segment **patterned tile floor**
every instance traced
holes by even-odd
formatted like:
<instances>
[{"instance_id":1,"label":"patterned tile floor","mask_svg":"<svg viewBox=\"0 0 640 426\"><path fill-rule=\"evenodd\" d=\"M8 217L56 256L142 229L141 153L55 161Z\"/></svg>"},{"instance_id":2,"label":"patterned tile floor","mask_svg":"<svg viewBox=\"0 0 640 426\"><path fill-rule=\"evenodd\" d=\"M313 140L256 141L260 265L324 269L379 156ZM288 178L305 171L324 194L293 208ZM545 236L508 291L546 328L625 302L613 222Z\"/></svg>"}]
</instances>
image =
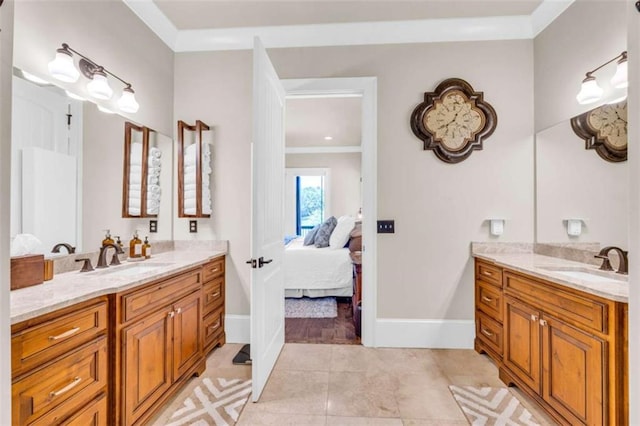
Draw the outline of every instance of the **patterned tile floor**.
<instances>
[{"instance_id":1,"label":"patterned tile floor","mask_svg":"<svg viewBox=\"0 0 640 426\"><path fill-rule=\"evenodd\" d=\"M468 425L465 417L448 389L448 385L467 386L504 386L498 378L497 369L486 356L480 355L471 350L446 350L367 348L361 346L313 344L288 344L284 348L259 402L248 402L241 413L236 425L241 426L284 425L365 426L429 426ZM231 365L231 360L241 346L228 344L210 354L206 367L218 370L216 377L249 379L251 367ZM518 395L524 406L546 425L554 425L552 421L523 395ZM175 402L168 405L164 412L175 412ZM181 394L194 391L192 381ZM167 423L152 423L159 426Z\"/></svg>"}]
</instances>

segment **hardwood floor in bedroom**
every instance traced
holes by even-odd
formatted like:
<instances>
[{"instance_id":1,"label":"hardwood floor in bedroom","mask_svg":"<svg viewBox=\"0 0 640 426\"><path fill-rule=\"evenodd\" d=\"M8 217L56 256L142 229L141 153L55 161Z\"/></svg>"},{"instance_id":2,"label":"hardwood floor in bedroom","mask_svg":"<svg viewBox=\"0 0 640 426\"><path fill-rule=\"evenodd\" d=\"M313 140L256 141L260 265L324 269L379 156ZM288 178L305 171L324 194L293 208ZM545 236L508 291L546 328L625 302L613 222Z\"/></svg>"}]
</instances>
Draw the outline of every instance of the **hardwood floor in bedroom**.
<instances>
[{"instance_id":1,"label":"hardwood floor in bedroom","mask_svg":"<svg viewBox=\"0 0 640 426\"><path fill-rule=\"evenodd\" d=\"M342 300L338 298L338 314L336 318L285 318L285 343L292 343L340 344L360 344L360 338L356 335L351 306L347 299Z\"/></svg>"}]
</instances>

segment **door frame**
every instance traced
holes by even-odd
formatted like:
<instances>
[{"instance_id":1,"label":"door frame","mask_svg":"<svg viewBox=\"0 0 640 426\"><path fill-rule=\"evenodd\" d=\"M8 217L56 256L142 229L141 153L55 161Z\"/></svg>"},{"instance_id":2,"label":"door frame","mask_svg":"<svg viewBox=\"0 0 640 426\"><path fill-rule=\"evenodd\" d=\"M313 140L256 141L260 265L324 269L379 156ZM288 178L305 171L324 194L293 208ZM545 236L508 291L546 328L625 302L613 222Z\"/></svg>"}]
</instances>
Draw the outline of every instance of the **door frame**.
<instances>
[{"instance_id":1,"label":"door frame","mask_svg":"<svg viewBox=\"0 0 640 426\"><path fill-rule=\"evenodd\" d=\"M362 274L364 283L362 297L362 334L361 339L363 346L376 347L377 293L377 237L376 228L377 206L377 77L358 77L350 78L281 79L286 92L286 99L295 98L299 99L304 98L356 96L362 98L362 115L361 119L362 145L362 209L363 213L362 224L363 245L362 250Z\"/></svg>"}]
</instances>

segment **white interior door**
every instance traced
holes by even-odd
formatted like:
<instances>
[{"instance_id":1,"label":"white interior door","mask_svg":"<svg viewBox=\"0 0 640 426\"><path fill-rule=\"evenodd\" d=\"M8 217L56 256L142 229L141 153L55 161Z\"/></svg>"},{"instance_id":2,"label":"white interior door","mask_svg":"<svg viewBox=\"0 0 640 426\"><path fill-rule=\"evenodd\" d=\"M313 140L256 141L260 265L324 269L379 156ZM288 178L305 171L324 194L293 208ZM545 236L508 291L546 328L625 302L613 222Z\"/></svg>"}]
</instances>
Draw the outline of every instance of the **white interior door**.
<instances>
[{"instance_id":1,"label":"white interior door","mask_svg":"<svg viewBox=\"0 0 640 426\"><path fill-rule=\"evenodd\" d=\"M258 401L284 343L284 284L282 264L284 245L283 240L284 210L284 117L285 91L260 40L256 37L254 41L253 68L253 133L252 156L252 222L251 253L253 262L251 276L251 345L253 396L253 402Z\"/></svg>"}]
</instances>

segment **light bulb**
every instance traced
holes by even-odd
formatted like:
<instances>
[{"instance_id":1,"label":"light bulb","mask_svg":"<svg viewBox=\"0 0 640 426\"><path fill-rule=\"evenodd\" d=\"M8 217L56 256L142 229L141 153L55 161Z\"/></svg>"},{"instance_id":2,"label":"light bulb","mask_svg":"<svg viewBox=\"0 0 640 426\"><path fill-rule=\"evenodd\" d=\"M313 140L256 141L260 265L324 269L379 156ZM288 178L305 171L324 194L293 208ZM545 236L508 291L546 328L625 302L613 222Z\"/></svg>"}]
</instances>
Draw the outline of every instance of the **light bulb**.
<instances>
[{"instance_id":1,"label":"light bulb","mask_svg":"<svg viewBox=\"0 0 640 426\"><path fill-rule=\"evenodd\" d=\"M118 107L124 112L131 113L135 113L139 110L139 105L136 100L133 89L130 87L124 87L122 95L118 101Z\"/></svg>"},{"instance_id":2,"label":"light bulb","mask_svg":"<svg viewBox=\"0 0 640 426\"><path fill-rule=\"evenodd\" d=\"M627 60L626 56L618 61L616 71L610 82L611 86L618 89L627 88L629 84L628 81L628 71Z\"/></svg>"},{"instance_id":3,"label":"light bulb","mask_svg":"<svg viewBox=\"0 0 640 426\"><path fill-rule=\"evenodd\" d=\"M87 85L87 89L90 95L98 99L104 100L108 100L113 96L113 91L110 87L107 79L105 71L96 71L93 75L93 79Z\"/></svg>"},{"instance_id":4,"label":"light bulb","mask_svg":"<svg viewBox=\"0 0 640 426\"><path fill-rule=\"evenodd\" d=\"M55 78L61 81L71 83L76 82L79 77L79 72L75 67L72 55L68 50L61 48L62 49L57 49L55 58L48 65L49 73Z\"/></svg>"},{"instance_id":5,"label":"light bulb","mask_svg":"<svg viewBox=\"0 0 640 426\"><path fill-rule=\"evenodd\" d=\"M596 80L593 76L587 76L582 83L581 89L576 98L579 104L590 104L599 100L603 93L603 89L599 86Z\"/></svg>"}]
</instances>

